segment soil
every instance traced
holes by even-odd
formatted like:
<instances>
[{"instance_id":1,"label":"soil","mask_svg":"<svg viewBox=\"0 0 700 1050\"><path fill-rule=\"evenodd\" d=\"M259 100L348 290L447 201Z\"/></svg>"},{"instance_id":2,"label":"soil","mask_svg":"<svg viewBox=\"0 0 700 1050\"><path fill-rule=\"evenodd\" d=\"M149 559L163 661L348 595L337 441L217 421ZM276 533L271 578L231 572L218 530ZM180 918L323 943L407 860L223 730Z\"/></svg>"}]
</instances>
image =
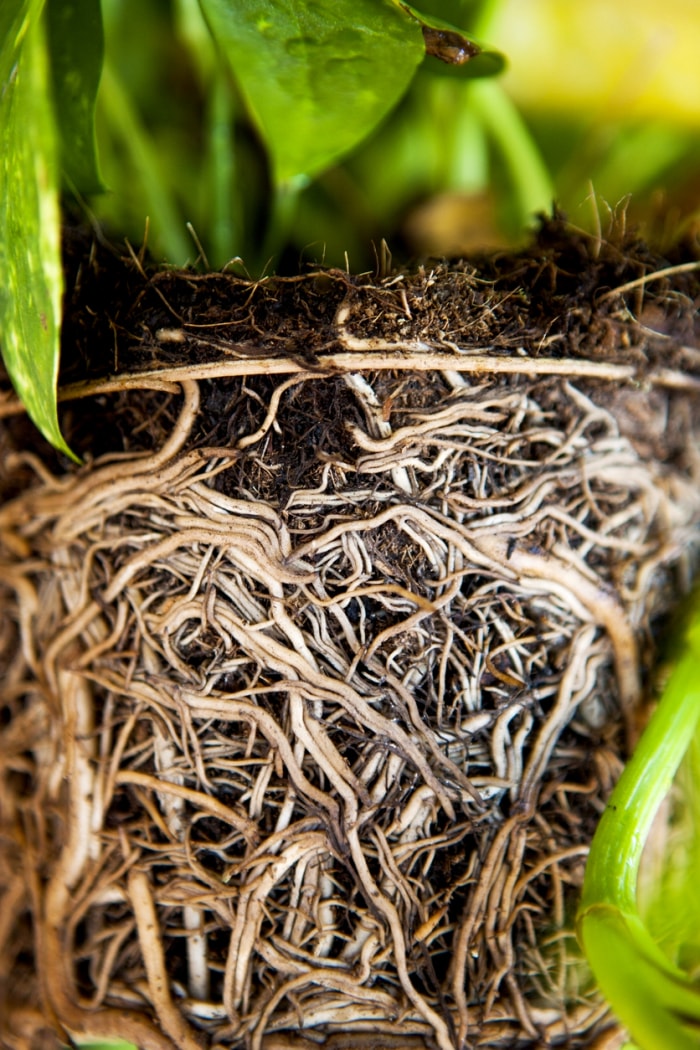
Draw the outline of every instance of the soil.
<instances>
[{"instance_id":1,"label":"soil","mask_svg":"<svg viewBox=\"0 0 700 1050\"><path fill-rule=\"evenodd\" d=\"M323 270L253 282L235 275L150 270L144 260L67 232L65 341L60 393L63 432L83 461L78 467L36 440L7 385L0 393L0 679L0 1043L14 1050L91 1037L122 1037L146 1048L318 1048L614 1047L624 1036L601 1003L575 941L573 920L589 844L614 782L649 713L661 627L692 581L700 547L700 273L694 249L661 259L640 242L590 239L554 219L530 250L380 275Z\"/></svg>"}]
</instances>

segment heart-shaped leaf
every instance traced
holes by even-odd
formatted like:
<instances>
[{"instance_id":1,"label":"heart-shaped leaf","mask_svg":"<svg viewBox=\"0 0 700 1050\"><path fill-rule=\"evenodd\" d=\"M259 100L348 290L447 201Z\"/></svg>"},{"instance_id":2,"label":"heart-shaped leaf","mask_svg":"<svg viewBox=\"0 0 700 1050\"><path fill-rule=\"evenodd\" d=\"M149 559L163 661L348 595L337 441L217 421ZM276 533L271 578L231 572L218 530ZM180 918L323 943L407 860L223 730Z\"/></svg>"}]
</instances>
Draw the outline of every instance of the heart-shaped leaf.
<instances>
[{"instance_id":1,"label":"heart-shaped leaf","mask_svg":"<svg viewBox=\"0 0 700 1050\"><path fill-rule=\"evenodd\" d=\"M388 0L231 0L199 0L214 37L231 66L270 155L274 179L278 185L299 176L312 177L345 154L372 131L404 93L426 51L419 22Z\"/></svg>"}]
</instances>

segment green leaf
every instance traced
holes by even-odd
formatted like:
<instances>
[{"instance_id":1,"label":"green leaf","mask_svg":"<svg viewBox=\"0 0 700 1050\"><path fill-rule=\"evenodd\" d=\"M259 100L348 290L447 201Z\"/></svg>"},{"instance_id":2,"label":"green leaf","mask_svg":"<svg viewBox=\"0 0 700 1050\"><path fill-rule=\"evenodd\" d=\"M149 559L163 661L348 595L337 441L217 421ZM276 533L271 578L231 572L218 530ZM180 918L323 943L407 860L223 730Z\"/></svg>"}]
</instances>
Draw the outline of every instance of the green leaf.
<instances>
[{"instance_id":1,"label":"green leaf","mask_svg":"<svg viewBox=\"0 0 700 1050\"><path fill-rule=\"evenodd\" d=\"M55 127L49 98L47 61L41 17L42 0L2 0L0 7L0 344L8 373L31 418L49 441L71 456L58 426L56 398L62 283L58 194L56 183L56 152Z\"/></svg>"},{"instance_id":2,"label":"green leaf","mask_svg":"<svg viewBox=\"0 0 700 1050\"><path fill-rule=\"evenodd\" d=\"M199 0L213 35L231 66L270 155L275 183L280 184L300 176L310 177L328 167L366 137L403 95L425 53L420 25L409 15L388 0L231 0Z\"/></svg>"},{"instance_id":3,"label":"green leaf","mask_svg":"<svg viewBox=\"0 0 700 1050\"><path fill-rule=\"evenodd\" d=\"M47 31L55 116L58 125L61 168L69 189L85 194L99 192L104 189L99 173L96 153L94 123L95 104L103 62L104 44L100 0L48 0L46 7Z\"/></svg>"}]
</instances>

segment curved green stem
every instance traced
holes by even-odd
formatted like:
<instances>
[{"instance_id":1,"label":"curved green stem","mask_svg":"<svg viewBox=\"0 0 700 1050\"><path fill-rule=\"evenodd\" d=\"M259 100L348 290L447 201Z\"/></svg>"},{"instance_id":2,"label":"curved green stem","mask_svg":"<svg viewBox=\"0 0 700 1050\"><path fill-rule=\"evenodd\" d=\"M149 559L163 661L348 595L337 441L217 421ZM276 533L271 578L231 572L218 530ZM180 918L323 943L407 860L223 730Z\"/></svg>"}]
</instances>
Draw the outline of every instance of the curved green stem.
<instances>
[{"instance_id":1,"label":"curved green stem","mask_svg":"<svg viewBox=\"0 0 700 1050\"><path fill-rule=\"evenodd\" d=\"M582 899L577 918L578 935L603 994L642 1050L696 1050L700 1043L700 985L669 960L650 934L639 913L637 890L640 861L651 825L696 732L700 718L700 608L696 608L681 657L671 675L658 706L613 793L594 837L586 870Z\"/></svg>"},{"instance_id":2,"label":"curved green stem","mask_svg":"<svg viewBox=\"0 0 700 1050\"><path fill-rule=\"evenodd\" d=\"M517 215L517 225L522 228L538 213L550 213L555 194L552 182L533 136L525 124L517 108L506 93L500 83L492 80L480 80L470 84L470 102L499 149L508 168Z\"/></svg>"}]
</instances>

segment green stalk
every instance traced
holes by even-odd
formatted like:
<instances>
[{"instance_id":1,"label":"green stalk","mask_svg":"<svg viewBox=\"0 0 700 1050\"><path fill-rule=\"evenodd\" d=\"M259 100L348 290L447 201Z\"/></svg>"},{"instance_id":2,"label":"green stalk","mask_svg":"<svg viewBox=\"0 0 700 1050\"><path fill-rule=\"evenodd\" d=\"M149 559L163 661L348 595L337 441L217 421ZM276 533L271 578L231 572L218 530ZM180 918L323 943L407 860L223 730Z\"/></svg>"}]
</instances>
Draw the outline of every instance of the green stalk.
<instances>
[{"instance_id":1,"label":"green stalk","mask_svg":"<svg viewBox=\"0 0 700 1050\"><path fill-rule=\"evenodd\" d=\"M555 195L553 184L533 136L525 124L515 105L496 80L477 80L470 85L470 103L498 148L507 166L513 193L513 200L517 226L521 228L529 223L537 213L550 213Z\"/></svg>"},{"instance_id":2,"label":"green stalk","mask_svg":"<svg viewBox=\"0 0 700 1050\"><path fill-rule=\"evenodd\" d=\"M262 273L270 266L278 262L280 254L290 239L290 233L298 210L300 193L307 187L309 181L305 176L301 175L286 180L273 186L266 233L261 255L256 261L256 267Z\"/></svg>"},{"instance_id":3,"label":"green stalk","mask_svg":"<svg viewBox=\"0 0 700 1050\"><path fill-rule=\"evenodd\" d=\"M236 158L233 138L234 106L233 92L223 65L218 63L213 76L207 101L205 136L207 147L207 182L211 191L210 232L211 241L212 265L217 268L223 265L241 250L243 241L241 209L237 200L240 187L237 181Z\"/></svg>"},{"instance_id":4,"label":"green stalk","mask_svg":"<svg viewBox=\"0 0 700 1050\"><path fill-rule=\"evenodd\" d=\"M641 1050L694 1050L700 1045L700 984L671 962L656 943L640 915L637 888L641 858L652 822L696 733L700 716L700 608L696 607L685 641L685 648L670 677L657 708L614 791L594 837L586 870L582 899L577 918L578 935L600 987L616 1014L629 1030Z\"/></svg>"},{"instance_id":5,"label":"green stalk","mask_svg":"<svg viewBox=\"0 0 700 1050\"><path fill-rule=\"evenodd\" d=\"M183 265L192 254L192 245L184 231L184 226L154 145L142 124L128 94L124 89L108 58L103 69L100 96L108 124L121 141L134 170L140 179L141 185L138 197L143 202L144 214L149 216L169 263Z\"/></svg>"},{"instance_id":6,"label":"green stalk","mask_svg":"<svg viewBox=\"0 0 700 1050\"><path fill-rule=\"evenodd\" d=\"M177 35L187 49L192 66L197 72L199 87L204 103L202 130L203 142L203 161L201 171L197 234L201 233L206 252L206 260L213 269L219 268L244 251L244 228L242 203L247 197L241 177L235 139L236 95L229 69L217 47L203 15L198 0L175 0L175 22Z\"/></svg>"}]
</instances>

